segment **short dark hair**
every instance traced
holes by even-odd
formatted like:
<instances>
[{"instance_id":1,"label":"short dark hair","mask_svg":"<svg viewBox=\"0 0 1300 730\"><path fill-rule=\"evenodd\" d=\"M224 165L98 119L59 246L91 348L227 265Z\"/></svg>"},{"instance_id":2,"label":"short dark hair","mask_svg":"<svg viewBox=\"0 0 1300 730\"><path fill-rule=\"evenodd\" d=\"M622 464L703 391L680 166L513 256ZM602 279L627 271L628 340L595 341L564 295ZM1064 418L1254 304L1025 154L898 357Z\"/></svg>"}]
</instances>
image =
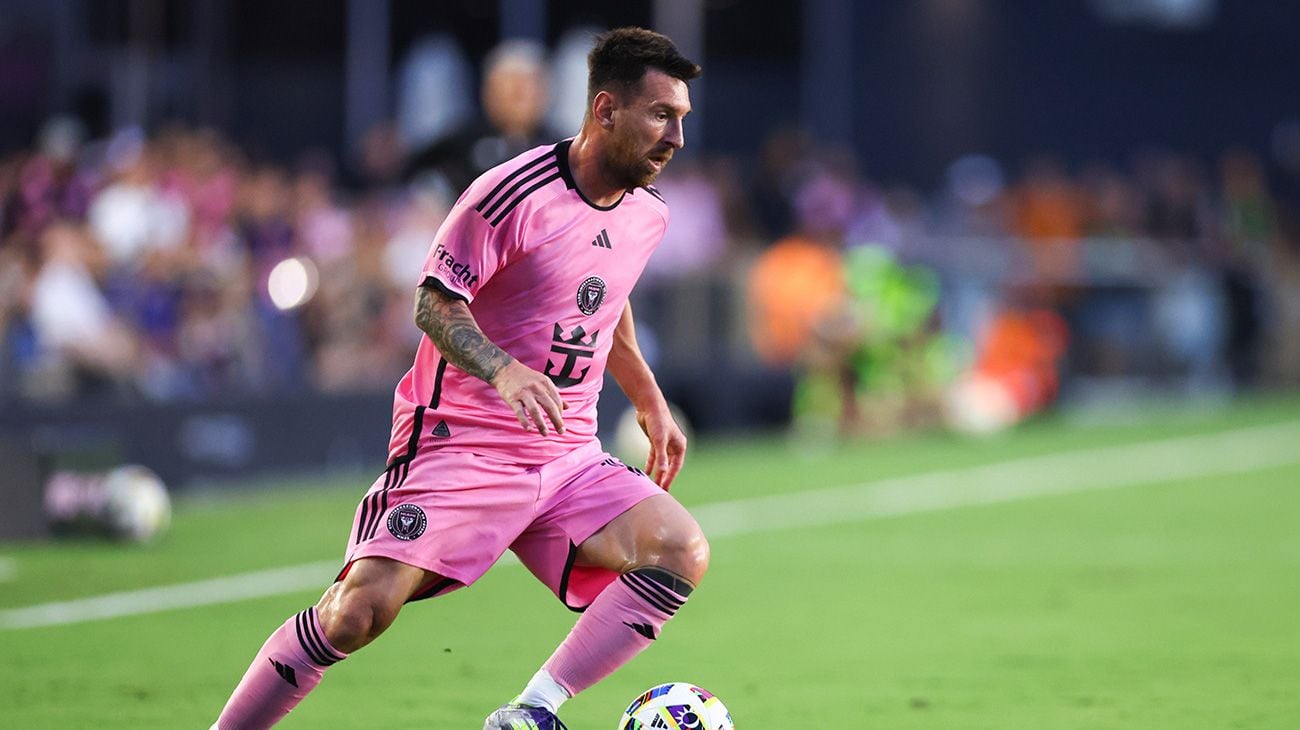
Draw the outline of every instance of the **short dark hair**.
<instances>
[{"instance_id":1,"label":"short dark hair","mask_svg":"<svg viewBox=\"0 0 1300 730\"><path fill-rule=\"evenodd\" d=\"M599 91L612 88L622 92L635 88L649 69L656 69L685 82L699 77L703 71L699 65L683 56L669 38L659 33L639 27L621 27L596 36L595 45L588 55L589 76L588 99L589 104Z\"/></svg>"}]
</instances>

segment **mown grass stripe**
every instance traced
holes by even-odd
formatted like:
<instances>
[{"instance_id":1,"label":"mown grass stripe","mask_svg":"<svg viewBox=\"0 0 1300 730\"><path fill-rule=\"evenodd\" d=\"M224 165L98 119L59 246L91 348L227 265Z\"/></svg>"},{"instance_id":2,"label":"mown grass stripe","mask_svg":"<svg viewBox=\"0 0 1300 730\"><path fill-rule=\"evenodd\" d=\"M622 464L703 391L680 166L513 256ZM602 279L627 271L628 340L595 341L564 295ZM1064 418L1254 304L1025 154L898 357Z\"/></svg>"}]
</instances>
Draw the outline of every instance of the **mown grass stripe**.
<instances>
[{"instance_id":1,"label":"mown grass stripe","mask_svg":"<svg viewBox=\"0 0 1300 730\"><path fill-rule=\"evenodd\" d=\"M710 539L788 529L822 526L1101 489L1141 486L1185 479L1224 476L1300 463L1300 422L1285 423L1133 444L1092 448L841 486L709 504L692 509ZM310 590L322 590L338 571L340 561L331 560L161 587L129 591L0 611L0 628L23 629L71 624L192 607L222 604ZM501 562L518 564L509 552Z\"/></svg>"}]
</instances>

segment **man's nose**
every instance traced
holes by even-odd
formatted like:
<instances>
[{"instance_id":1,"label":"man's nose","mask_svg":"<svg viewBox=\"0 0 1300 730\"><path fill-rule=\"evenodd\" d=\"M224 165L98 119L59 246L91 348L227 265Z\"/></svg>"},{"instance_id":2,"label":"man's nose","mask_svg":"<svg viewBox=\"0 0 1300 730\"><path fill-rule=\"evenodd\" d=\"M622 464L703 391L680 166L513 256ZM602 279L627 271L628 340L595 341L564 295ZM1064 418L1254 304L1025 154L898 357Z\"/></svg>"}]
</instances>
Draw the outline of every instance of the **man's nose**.
<instances>
[{"instance_id":1,"label":"man's nose","mask_svg":"<svg viewBox=\"0 0 1300 730\"><path fill-rule=\"evenodd\" d=\"M671 121L666 130L663 141L671 147L675 149L681 149L684 145L684 128L683 121L679 118Z\"/></svg>"}]
</instances>

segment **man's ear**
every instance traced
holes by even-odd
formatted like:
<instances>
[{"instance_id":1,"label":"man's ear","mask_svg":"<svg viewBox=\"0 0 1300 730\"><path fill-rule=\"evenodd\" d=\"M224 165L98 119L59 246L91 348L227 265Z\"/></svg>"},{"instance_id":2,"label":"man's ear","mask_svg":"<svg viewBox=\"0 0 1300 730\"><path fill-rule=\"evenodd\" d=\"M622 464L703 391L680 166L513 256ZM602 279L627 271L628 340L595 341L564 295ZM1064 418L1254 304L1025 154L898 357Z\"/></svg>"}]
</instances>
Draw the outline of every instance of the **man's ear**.
<instances>
[{"instance_id":1,"label":"man's ear","mask_svg":"<svg viewBox=\"0 0 1300 730\"><path fill-rule=\"evenodd\" d=\"M613 95L607 91L601 91L596 94L592 104L592 111L593 117L600 126L605 129L612 129L614 125L613 114L616 108L616 101Z\"/></svg>"}]
</instances>

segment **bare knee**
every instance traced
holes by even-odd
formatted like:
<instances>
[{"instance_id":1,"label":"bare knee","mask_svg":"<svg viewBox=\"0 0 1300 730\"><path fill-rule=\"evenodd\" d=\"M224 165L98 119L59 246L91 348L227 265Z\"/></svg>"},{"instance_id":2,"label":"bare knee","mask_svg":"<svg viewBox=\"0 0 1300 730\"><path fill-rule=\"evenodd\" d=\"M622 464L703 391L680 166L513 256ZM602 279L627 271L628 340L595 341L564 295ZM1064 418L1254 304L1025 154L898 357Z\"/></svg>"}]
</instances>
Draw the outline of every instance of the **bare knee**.
<instances>
[{"instance_id":1,"label":"bare knee","mask_svg":"<svg viewBox=\"0 0 1300 730\"><path fill-rule=\"evenodd\" d=\"M655 564L684 578L694 585L698 585L707 571L710 557L710 547L703 533L693 520L686 524L675 525L661 533L658 549L654 551L658 556Z\"/></svg>"},{"instance_id":2,"label":"bare knee","mask_svg":"<svg viewBox=\"0 0 1300 730\"><path fill-rule=\"evenodd\" d=\"M695 585L703 578L709 563L709 544L698 524L688 511L670 495L662 494L644 500L612 521L581 544L577 558L582 565L597 566L623 572L649 567L658 567L670 572Z\"/></svg>"},{"instance_id":3,"label":"bare knee","mask_svg":"<svg viewBox=\"0 0 1300 730\"><path fill-rule=\"evenodd\" d=\"M343 583L335 583L325 594L318 605L318 616L327 638L336 649L349 654L370 643L393 623L401 607L400 603L365 587L350 587Z\"/></svg>"},{"instance_id":4,"label":"bare knee","mask_svg":"<svg viewBox=\"0 0 1300 730\"><path fill-rule=\"evenodd\" d=\"M386 558L361 558L350 565L341 580L331 585L317 605L318 616L327 638L336 649L349 653L370 643L392 624L405 601L412 596L418 587L439 579L437 575L419 568Z\"/></svg>"}]
</instances>

